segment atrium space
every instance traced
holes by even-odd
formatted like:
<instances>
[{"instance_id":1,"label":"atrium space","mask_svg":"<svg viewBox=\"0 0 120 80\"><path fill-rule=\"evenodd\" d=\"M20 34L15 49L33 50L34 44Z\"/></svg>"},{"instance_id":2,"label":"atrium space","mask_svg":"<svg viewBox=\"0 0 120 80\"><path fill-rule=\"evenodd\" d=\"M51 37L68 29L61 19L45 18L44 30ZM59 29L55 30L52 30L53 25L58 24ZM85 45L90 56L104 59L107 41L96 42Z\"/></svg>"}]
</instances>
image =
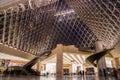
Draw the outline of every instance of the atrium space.
<instances>
[{"instance_id":1,"label":"atrium space","mask_svg":"<svg viewBox=\"0 0 120 80\"><path fill-rule=\"evenodd\" d=\"M0 79L3 80L60 80L120 80L120 0L0 0Z\"/></svg>"}]
</instances>

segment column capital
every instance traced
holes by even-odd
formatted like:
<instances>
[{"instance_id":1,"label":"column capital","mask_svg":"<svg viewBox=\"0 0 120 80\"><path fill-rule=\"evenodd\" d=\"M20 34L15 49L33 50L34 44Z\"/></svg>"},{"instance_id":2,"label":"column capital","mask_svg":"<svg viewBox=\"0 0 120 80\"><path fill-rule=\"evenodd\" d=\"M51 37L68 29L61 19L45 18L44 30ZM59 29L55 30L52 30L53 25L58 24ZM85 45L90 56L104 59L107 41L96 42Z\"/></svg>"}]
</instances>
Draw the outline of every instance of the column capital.
<instances>
[{"instance_id":1,"label":"column capital","mask_svg":"<svg viewBox=\"0 0 120 80\"><path fill-rule=\"evenodd\" d=\"M104 50L103 43L103 41L101 40L97 41L95 43L95 52L99 52L103 50Z\"/></svg>"}]
</instances>

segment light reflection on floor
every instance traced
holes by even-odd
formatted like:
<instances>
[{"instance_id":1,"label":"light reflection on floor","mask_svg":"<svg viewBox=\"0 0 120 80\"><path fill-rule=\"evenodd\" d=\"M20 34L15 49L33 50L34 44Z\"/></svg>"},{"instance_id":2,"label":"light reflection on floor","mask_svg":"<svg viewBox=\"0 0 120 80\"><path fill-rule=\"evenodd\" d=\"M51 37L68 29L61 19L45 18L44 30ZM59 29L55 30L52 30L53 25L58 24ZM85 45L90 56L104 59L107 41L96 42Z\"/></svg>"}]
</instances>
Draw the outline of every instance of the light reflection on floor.
<instances>
[{"instance_id":1,"label":"light reflection on floor","mask_svg":"<svg viewBox=\"0 0 120 80\"><path fill-rule=\"evenodd\" d=\"M62 78L57 78L53 76L5 76L7 77L4 76L0 77L0 80L116 80L120 80L120 79L116 79L113 77L108 77L106 78L102 77L99 79L98 78L97 76L93 76L89 75L90 76L83 76L85 77L81 76L65 76Z\"/></svg>"}]
</instances>

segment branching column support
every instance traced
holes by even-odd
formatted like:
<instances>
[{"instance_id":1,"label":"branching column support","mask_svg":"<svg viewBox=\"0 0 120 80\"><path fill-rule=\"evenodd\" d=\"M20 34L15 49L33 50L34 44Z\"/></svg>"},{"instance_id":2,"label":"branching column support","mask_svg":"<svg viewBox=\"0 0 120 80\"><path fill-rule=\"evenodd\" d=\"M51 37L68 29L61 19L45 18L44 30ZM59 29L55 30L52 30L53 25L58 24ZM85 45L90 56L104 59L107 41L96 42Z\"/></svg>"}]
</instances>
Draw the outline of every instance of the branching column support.
<instances>
[{"instance_id":1,"label":"branching column support","mask_svg":"<svg viewBox=\"0 0 120 80\"><path fill-rule=\"evenodd\" d=\"M98 75L100 76L104 76L104 71L106 68L105 56L104 56L96 62L99 64L97 65L98 69ZM95 43L96 53L100 52L104 50L103 43L103 42L99 40L100 41L98 41Z\"/></svg>"}]
</instances>

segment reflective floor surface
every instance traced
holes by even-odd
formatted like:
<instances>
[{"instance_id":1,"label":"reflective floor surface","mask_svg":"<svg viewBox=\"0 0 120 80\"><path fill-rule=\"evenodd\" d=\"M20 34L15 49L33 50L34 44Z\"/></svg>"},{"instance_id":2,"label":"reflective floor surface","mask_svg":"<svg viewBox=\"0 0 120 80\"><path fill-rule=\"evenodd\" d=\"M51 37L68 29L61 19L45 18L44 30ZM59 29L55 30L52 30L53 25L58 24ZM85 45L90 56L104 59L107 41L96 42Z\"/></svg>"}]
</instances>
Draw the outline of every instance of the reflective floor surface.
<instances>
[{"instance_id":1,"label":"reflective floor surface","mask_svg":"<svg viewBox=\"0 0 120 80\"><path fill-rule=\"evenodd\" d=\"M88 75L90 76L65 76L62 78L57 78L53 76L8 76L4 77L6 76L2 76L1 75L0 80L120 80L120 79L116 79L115 77L110 77L104 78L106 77L100 77L100 79L96 76Z\"/></svg>"}]
</instances>

